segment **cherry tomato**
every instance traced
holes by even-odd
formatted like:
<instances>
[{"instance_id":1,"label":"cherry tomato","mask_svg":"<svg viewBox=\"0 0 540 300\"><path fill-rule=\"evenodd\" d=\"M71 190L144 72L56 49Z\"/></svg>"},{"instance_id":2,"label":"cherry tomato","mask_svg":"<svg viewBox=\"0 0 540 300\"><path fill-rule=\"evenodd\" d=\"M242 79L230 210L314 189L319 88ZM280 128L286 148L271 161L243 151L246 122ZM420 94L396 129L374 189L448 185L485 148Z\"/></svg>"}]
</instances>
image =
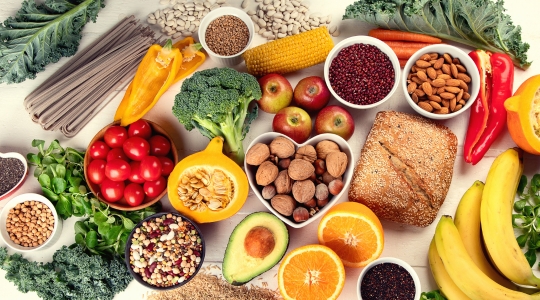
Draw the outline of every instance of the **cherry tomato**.
<instances>
[{"instance_id":1,"label":"cherry tomato","mask_svg":"<svg viewBox=\"0 0 540 300\"><path fill-rule=\"evenodd\" d=\"M145 179L141 177L141 173L140 162L138 161L133 161L130 163L131 171L131 172L128 179L132 182L135 183L141 184L145 182L146 181Z\"/></svg>"},{"instance_id":2,"label":"cherry tomato","mask_svg":"<svg viewBox=\"0 0 540 300\"><path fill-rule=\"evenodd\" d=\"M162 169L161 170L161 175L165 177L166 177L173 171L174 167L175 166L173 161L167 157L163 156L158 156L158 157L161 162Z\"/></svg>"},{"instance_id":3,"label":"cherry tomato","mask_svg":"<svg viewBox=\"0 0 540 300\"><path fill-rule=\"evenodd\" d=\"M87 173L89 180L93 183L97 184L101 184L105 177L105 169L106 163L104 160L100 159L93 159L89 164L87 168Z\"/></svg>"},{"instance_id":4,"label":"cherry tomato","mask_svg":"<svg viewBox=\"0 0 540 300\"><path fill-rule=\"evenodd\" d=\"M146 139L150 138L152 131L150 124L144 120L140 119L130 125L128 129L128 135L129 137L138 136L143 138Z\"/></svg>"},{"instance_id":5,"label":"cherry tomato","mask_svg":"<svg viewBox=\"0 0 540 300\"><path fill-rule=\"evenodd\" d=\"M110 150L107 155L107 161L109 161L113 159L121 159L127 161L129 161L129 159L123 151L123 149L121 148L114 148Z\"/></svg>"},{"instance_id":6,"label":"cherry tomato","mask_svg":"<svg viewBox=\"0 0 540 300\"><path fill-rule=\"evenodd\" d=\"M109 151L110 151L110 148L104 141L98 140L91 145L89 151L90 157L94 159L101 159L105 160Z\"/></svg>"},{"instance_id":7,"label":"cherry tomato","mask_svg":"<svg viewBox=\"0 0 540 300\"><path fill-rule=\"evenodd\" d=\"M133 160L140 161L145 157L149 155L150 151L150 146L147 140L137 136L134 136L129 138L124 142L123 147L124 152L129 158Z\"/></svg>"},{"instance_id":8,"label":"cherry tomato","mask_svg":"<svg viewBox=\"0 0 540 300\"><path fill-rule=\"evenodd\" d=\"M123 181L113 181L107 178L105 178L101 184L100 189L103 197L106 201L111 202L115 202L121 199L122 199L124 193L125 185Z\"/></svg>"},{"instance_id":9,"label":"cherry tomato","mask_svg":"<svg viewBox=\"0 0 540 300\"><path fill-rule=\"evenodd\" d=\"M157 180L153 181L146 181L143 186L144 191L147 196L151 198L157 197L166 187L167 183L167 181L165 178L161 176Z\"/></svg>"},{"instance_id":10,"label":"cherry tomato","mask_svg":"<svg viewBox=\"0 0 540 300\"><path fill-rule=\"evenodd\" d=\"M124 197L129 206L137 206L141 204L143 202L145 195L144 191L142 186L136 183L130 183L125 187L124 192Z\"/></svg>"},{"instance_id":11,"label":"cherry tomato","mask_svg":"<svg viewBox=\"0 0 540 300\"><path fill-rule=\"evenodd\" d=\"M111 159L113 160L107 162L105 168L105 174L107 178L113 181L123 181L129 178L131 172L131 168L129 163L126 161L119 159Z\"/></svg>"},{"instance_id":12,"label":"cherry tomato","mask_svg":"<svg viewBox=\"0 0 540 300\"><path fill-rule=\"evenodd\" d=\"M159 156L163 156L168 154L171 148L171 145L168 139L163 136L159 135L154 135L156 136L152 136L149 140L150 146L150 154L152 155Z\"/></svg>"},{"instance_id":13,"label":"cherry tomato","mask_svg":"<svg viewBox=\"0 0 540 300\"><path fill-rule=\"evenodd\" d=\"M141 160L140 165L140 173L142 178L148 181L152 181L156 180L161 176L161 172L162 168L161 161L155 156L146 156Z\"/></svg>"},{"instance_id":14,"label":"cherry tomato","mask_svg":"<svg viewBox=\"0 0 540 300\"><path fill-rule=\"evenodd\" d=\"M104 134L104 140L107 145L112 148L117 148L122 147L123 143L127 140L128 136L126 128L121 126L112 126L108 128L107 129Z\"/></svg>"}]
</instances>

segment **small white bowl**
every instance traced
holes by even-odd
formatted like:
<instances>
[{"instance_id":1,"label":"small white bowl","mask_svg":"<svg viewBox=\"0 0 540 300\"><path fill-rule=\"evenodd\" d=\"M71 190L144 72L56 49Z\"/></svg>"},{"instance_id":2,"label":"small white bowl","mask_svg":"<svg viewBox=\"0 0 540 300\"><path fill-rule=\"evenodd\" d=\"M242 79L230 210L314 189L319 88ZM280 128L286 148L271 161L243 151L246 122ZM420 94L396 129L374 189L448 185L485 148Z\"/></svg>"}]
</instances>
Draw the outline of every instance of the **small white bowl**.
<instances>
[{"instance_id":1,"label":"small white bowl","mask_svg":"<svg viewBox=\"0 0 540 300\"><path fill-rule=\"evenodd\" d=\"M6 244L11 248L17 251L24 252L28 252L37 250L47 248L54 244L60 237L62 229L62 219L59 218L53 204L46 198L40 194L30 193L26 193L17 196L8 201L0 213L0 235ZM52 233L48 239L41 245L34 247L24 247L13 242L10 238L6 227L8 212L18 204L27 201L38 201L46 205L52 212L55 221Z\"/></svg>"},{"instance_id":2,"label":"small white bowl","mask_svg":"<svg viewBox=\"0 0 540 300\"><path fill-rule=\"evenodd\" d=\"M20 160L24 167L24 174L16 184L15 186L14 186L9 190L3 194L0 194L0 200L6 199L10 196L21 186L27 175L28 171L28 165L26 160L23 155L20 154L15 152L11 152L7 153L0 153L0 158L14 158Z\"/></svg>"},{"instance_id":3,"label":"small white bowl","mask_svg":"<svg viewBox=\"0 0 540 300\"><path fill-rule=\"evenodd\" d=\"M473 60L465 52L454 46L443 44L435 44L422 48L413 54L404 67L402 80L401 80L404 93L406 99L409 104L416 112L425 117L439 120L452 118L463 113L471 107L479 92L480 86L480 77L476 66ZM467 73L471 79L469 86L470 99L466 103L460 110L446 114L437 114L429 112L423 109L414 102L407 90L408 83L407 82L407 78L414 64L420 57L427 53L439 53L440 55L447 53L454 58L458 58L463 66L467 69Z\"/></svg>"},{"instance_id":4,"label":"small white bowl","mask_svg":"<svg viewBox=\"0 0 540 300\"><path fill-rule=\"evenodd\" d=\"M310 144L314 146L319 142L325 140L329 140L337 143L340 148L340 150L346 154L348 159L348 165L342 177L342 179L344 186L340 193L332 197L328 203L313 216L304 222L298 223L276 211L271 205L269 200L266 200L262 197L259 184L257 185L255 177L258 166L249 165L244 161L244 168L251 188L261 202L275 215L286 224L294 228L301 228L311 223L326 213L341 197L348 190L354 169L355 160L354 160L352 151L348 143L338 135L327 133L320 134L315 136L303 143L299 144L283 134L275 132L267 132L259 136L252 141L247 149L249 150L252 146L258 143L263 143L269 145L272 140L279 136L287 138L295 145L297 149L303 145Z\"/></svg>"},{"instance_id":5,"label":"small white bowl","mask_svg":"<svg viewBox=\"0 0 540 300\"><path fill-rule=\"evenodd\" d=\"M211 59L216 62L225 66L232 67L237 65L243 61L242 55L249 47L253 39L254 33L254 25L252 20L244 11L234 7L220 7L208 13L201 21L198 32L199 41L208 54ZM206 29L212 21L226 15L231 15L239 18L247 25L249 32L249 39L247 44L243 50L236 54L231 56L226 56L220 55L214 52L207 46L205 38Z\"/></svg>"},{"instance_id":6,"label":"small white bowl","mask_svg":"<svg viewBox=\"0 0 540 300\"><path fill-rule=\"evenodd\" d=\"M398 265L404 268L411 276L414 282L415 286L415 293L414 300L420 300L421 290L420 280L415 270L406 262L400 259L392 257L382 257L373 261L366 266L361 272L358 279L356 287L357 289L357 296L358 300L362 300L361 293L361 285L362 281L366 274L368 270L379 264L386 263L393 263Z\"/></svg>"},{"instance_id":7,"label":"small white bowl","mask_svg":"<svg viewBox=\"0 0 540 300\"><path fill-rule=\"evenodd\" d=\"M400 69L399 60L393 50L386 44L380 40L369 36L354 36L343 40L333 47L326 59L324 67L324 77L329 90L336 99L343 104L349 107L359 109L369 109L380 105L390 99L391 97L399 87L400 77ZM342 49L355 44L359 44L361 43L376 46L377 48L388 56L392 64L394 71L394 85L386 97L375 103L367 105L360 105L351 103L340 97L332 88L329 76L329 72L330 66L333 60L339 53Z\"/></svg>"}]
</instances>

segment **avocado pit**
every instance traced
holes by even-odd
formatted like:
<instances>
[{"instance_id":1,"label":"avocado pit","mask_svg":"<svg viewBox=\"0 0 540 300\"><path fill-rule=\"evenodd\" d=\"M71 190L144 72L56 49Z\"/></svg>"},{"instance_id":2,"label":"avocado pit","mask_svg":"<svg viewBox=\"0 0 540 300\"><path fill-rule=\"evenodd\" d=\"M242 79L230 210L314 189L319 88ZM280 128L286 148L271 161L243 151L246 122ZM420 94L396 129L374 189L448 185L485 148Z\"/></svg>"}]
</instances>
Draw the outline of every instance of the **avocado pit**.
<instances>
[{"instance_id":1,"label":"avocado pit","mask_svg":"<svg viewBox=\"0 0 540 300\"><path fill-rule=\"evenodd\" d=\"M258 226L251 229L247 234L244 241L244 247L247 254L252 257L257 258L263 258L269 255L273 250L275 246L275 239L273 233L269 229L262 226Z\"/></svg>"}]
</instances>

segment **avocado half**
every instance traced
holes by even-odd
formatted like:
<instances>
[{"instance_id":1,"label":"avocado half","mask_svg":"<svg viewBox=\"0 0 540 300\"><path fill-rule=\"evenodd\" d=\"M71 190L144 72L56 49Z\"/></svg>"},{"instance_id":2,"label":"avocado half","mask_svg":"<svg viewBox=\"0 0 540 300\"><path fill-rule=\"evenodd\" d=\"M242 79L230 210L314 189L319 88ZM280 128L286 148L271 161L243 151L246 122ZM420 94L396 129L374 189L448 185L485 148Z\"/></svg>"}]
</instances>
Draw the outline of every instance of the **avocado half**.
<instances>
[{"instance_id":1,"label":"avocado half","mask_svg":"<svg viewBox=\"0 0 540 300\"><path fill-rule=\"evenodd\" d=\"M282 258L287 250L289 242L289 233L285 224L273 214L265 212L255 212L245 217L234 229L229 239L223 260L222 271L224 277L231 285L242 285L248 282L257 276L267 271L277 264Z\"/></svg>"}]
</instances>

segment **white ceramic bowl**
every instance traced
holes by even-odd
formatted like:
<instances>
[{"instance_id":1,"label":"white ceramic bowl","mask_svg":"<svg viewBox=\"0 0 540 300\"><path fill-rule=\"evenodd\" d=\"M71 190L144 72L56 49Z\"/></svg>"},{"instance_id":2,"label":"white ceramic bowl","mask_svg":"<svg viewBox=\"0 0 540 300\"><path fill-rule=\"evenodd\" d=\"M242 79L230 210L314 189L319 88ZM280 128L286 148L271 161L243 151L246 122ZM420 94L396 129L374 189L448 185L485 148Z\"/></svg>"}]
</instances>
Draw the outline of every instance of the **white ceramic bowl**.
<instances>
[{"instance_id":1,"label":"white ceramic bowl","mask_svg":"<svg viewBox=\"0 0 540 300\"><path fill-rule=\"evenodd\" d=\"M361 293L361 285L362 281L366 274L368 270L379 264L386 263L393 263L401 266L412 276L415 286L415 293L414 300L419 300L421 293L421 287L419 278L415 270L406 262L400 259L391 257L382 257L373 261L366 266L361 272L358 279L356 287L357 289L357 299L362 300Z\"/></svg>"},{"instance_id":2,"label":"white ceramic bowl","mask_svg":"<svg viewBox=\"0 0 540 300\"><path fill-rule=\"evenodd\" d=\"M0 213L0 235L6 244L13 249L22 252L28 252L49 247L55 243L61 235L62 227L62 219L59 218L53 204L46 198L40 194L30 193L26 193L17 196L8 201ZM55 221L52 233L48 239L41 245L34 247L24 247L13 242L8 235L6 226L7 218L10 209L14 208L18 204L26 201L39 201L46 205L52 212Z\"/></svg>"},{"instance_id":3,"label":"white ceramic bowl","mask_svg":"<svg viewBox=\"0 0 540 300\"><path fill-rule=\"evenodd\" d=\"M242 55L249 47L253 39L254 33L254 25L252 20L243 10L233 7L220 7L208 13L201 21L198 32L199 41L212 60L222 65L230 67L236 66L243 61ZM217 18L227 15L231 15L239 18L247 25L250 36L247 44L243 50L236 54L231 56L226 56L220 55L210 50L206 43L205 36L206 30L210 23Z\"/></svg>"},{"instance_id":4,"label":"white ceramic bowl","mask_svg":"<svg viewBox=\"0 0 540 300\"><path fill-rule=\"evenodd\" d=\"M414 54L413 54L404 67L403 74L401 81L406 100L413 109L422 116L439 120L452 118L466 111L471 107L479 92L480 86L480 77L476 66L474 62L465 52L454 46L443 44L435 44L420 49ZM420 57L427 53L438 53L441 55L445 53L449 54L454 58L458 58L463 66L467 69L467 72L471 79L471 83L469 83L469 90L470 98L460 110L446 114L437 114L424 110L413 101L407 90L408 83L407 82L407 78L414 64Z\"/></svg>"},{"instance_id":5,"label":"white ceramic bowl","mask_svg":"<svg viewBox=\"0 0 540 300\"><path fill-rule=\"evenodd\" d=\"M399 60L391 48L386 44L380 40L369 36L354 36L343 40L333 47L326 59L324 67L324 77L329 90L336 99L343 104L349 107L359 109L369 109L380 105L388 100L395 92L399 88L400 69ZM355 44L359 44L361 43L375 46L389 57L393 67L395 80L392 88L385 98L375 103L367 105L360 105L351 103L340 97L332 88L329 76L329 71L332 61L339 53L342 49Z\"/></svg>"},{"instance_id":6,"label":"white ceramic bowl","mask_svg":"<svg viewBox=\"0 0 540 300\"><path fill-rule=\"evenodd\" d=\"M314 146L319 142L325 140L329 140L339 144L340 150L346 154L348 159L348 165L342 177L344 185L343 189L339 194L332 197L328 203L313 216L304 222L298 223L293 220L279 213L271 206L270 201L265 200L261 194L261 187L257 185L255 177L258 166L249 165L244 161L244 167L251 188L258 198L271 212L288 225L294 228L301 228L311 223L326 213L341 197L348 189L354 169L355 162L352 151L347 141L335 134L325 133L317 135L302 144L297 143L283 134L275 132L268 132L259 136L253 140L247 149L249 150L252 146L258 143L263 143L269 145L272 140L277 137L280 136L287 138L295 145L297 149L303 145L310 144Z\"/></svg>"},{"instance_id":7,"label":"white ceramic bowl","mask_svg":"<svg viewBox=\"0 0 540 300\"><path fill-rule=\"evenodd\" d=\"M28 171L28 165L26 160L23 155L20 154L15 152L11 152L7 153L0 153L0 158L14 158L20 160L24 167L24 174L16 184L15 186L14 186L9 190L3 194L0 195L0 200L6 199L10 196L21 186L25 179L27 175Z\"/></svg>"}]
</instances>

